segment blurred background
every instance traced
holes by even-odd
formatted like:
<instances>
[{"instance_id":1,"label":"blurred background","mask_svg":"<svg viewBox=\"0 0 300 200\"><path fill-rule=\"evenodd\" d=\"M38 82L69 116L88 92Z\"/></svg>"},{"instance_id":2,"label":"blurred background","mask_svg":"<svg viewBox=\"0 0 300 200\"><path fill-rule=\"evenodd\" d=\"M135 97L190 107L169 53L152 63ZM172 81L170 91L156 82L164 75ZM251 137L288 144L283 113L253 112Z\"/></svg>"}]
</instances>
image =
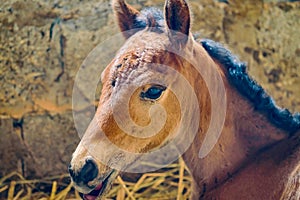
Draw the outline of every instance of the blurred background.
<instances>
[{"instance_id":1,"label":"blurred background","mask_svg":"<svg viewBox=\"0 0 300 200\"><path fill-rule=\"evenodd\" d=\"M73 84L76 73L84 59L95 46L119 31L114 19L109 0L67 0L1 0L0 7L0 190L0 199L62 199L79 198L71 187L67 173L67 167L79 140L73 121L72 110L72 94ZM241 1L237 0L189 0L193 16L192 32L199 38L208 38L223 43L243 61L248 62L248 71L274 98L280 106L288 108L292 111L300 111L300 1L250 0ZM190 178L182 161L180 160L162 171L142 176L128 175L123 179L117 178L114 189L108 196L113 199L183 199L187 198L190 190ZM137 9L149 6L163 7L164 0L127 0Z\"/></svg>"}]
</instances>

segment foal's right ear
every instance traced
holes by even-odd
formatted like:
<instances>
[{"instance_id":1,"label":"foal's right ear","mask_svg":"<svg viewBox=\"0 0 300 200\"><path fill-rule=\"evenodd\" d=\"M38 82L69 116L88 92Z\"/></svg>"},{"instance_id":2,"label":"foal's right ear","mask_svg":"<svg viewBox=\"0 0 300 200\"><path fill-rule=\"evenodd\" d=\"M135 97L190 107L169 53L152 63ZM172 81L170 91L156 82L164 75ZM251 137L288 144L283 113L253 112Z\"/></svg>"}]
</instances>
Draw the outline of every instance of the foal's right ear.
<instances>
[{"instance_id":1,"label":"foal's right ear","mask_svg":"<svg viewBox=\"0 0 300 200\"><path fill-rule=\"evenodd\" d=\"M166 0L165 7L165 19L168 27L171 32L171 34L176 37L175 38L176 40L182 43L186 42L187 39L189 35L190 29L190 11L187 3L186 0Z\"/></svg>"},{"instance_id":2,"label":"foal's right ear","mask_svg":"<svg viewBox=\"0 0 300 200\"><path fill-rule=\"evenodd\" d=\"M128 38L136 32L135 30L134 32L134 25L136 17L139 15L139 11L134 8L125 2L125 0L113 0L112 2L112 6L118 22L118 24L126 39L127 38Z\"/></svg>"}]
</instances>

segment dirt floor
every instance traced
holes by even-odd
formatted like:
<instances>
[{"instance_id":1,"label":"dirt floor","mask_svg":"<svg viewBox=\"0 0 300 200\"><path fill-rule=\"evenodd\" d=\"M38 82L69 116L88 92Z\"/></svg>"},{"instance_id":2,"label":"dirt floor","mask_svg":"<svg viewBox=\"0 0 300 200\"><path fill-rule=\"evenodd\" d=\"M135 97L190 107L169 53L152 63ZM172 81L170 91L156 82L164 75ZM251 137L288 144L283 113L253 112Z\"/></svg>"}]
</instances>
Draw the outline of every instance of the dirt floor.
<instances>
[{"instance_id":1,"label":"dirt floor","mask_svg":"<svg viewBox=\"0 0 300 200\"><path fill-rule=\"evenodd\" d=\"M67 166L79 139L74 125L72 113L72 93L75 76L81 64L90 51L98 44L115 34L119 31L114 20L109 0L74 1L52 0L8 0L1 2L0 8L0 137L0 179L12 172L16 172L26 179L42 178L56 176L67 173ZM285 2L254 0L241 1L237 0L220 1L214 0L189 0L193 14L193 22L192 31L200 38L208 38L223 43L249 65L248 71L274 98L280 106L288 108L292 111L300 111L300 2ZM156 6L162 8L164 0L127 0L138 9L147 6Z\"/></svg>"}]
</instances>

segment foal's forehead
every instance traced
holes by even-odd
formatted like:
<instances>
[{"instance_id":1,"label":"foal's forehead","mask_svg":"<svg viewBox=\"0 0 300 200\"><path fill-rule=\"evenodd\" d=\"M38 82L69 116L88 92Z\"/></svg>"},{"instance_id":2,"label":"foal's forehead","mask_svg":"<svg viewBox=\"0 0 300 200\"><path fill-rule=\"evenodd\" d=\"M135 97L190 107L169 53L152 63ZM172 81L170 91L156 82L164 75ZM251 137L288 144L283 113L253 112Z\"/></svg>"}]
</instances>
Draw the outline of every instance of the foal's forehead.
<instances>
[{"instance_id":1,"label":"foal's forehead","mask_svg":"<svg viewBox=\"0 0 300 200\"><path fill-rule=\"evenodd\" d=\"M139 32L134 35L128 39L118 52L115 58L114 65L118 66L119 69L121 64L123 67L135 68L141 63L151 63L156 61L154 60L162 56L166 50L166 48L170 43L167 35L163 33L158 33L145 30L140 32Z\"/></svg>"},{"instance_id":2,"label":"foal's forehead","mask_svg":"<svg viewBox=\"0 0 300 200\"><path fill-rule=\"evenodd\" d=\"M128 39L120 50L119 50L110 66L110 78L114 84L124 83L126 81L139 81L135 78L141 77L140 78L144 77L146 72L149 76L152 73L149 71L157 71L157 67L153 67L158 64L163 64L166 58L166 46L170 43L167 35L163 33L158 33L147 30L144 30L137 33ZM162 71L160 70L157 72L162 73Z\"/></svg>"}]
</instances>

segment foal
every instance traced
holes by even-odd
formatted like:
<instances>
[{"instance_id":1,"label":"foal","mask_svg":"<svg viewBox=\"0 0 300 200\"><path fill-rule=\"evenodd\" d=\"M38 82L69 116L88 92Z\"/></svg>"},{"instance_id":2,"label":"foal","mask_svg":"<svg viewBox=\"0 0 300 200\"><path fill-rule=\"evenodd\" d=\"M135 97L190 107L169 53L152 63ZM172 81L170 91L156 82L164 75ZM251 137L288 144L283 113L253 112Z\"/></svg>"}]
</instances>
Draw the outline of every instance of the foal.
<instances>
[{"instance_id":1,"label":"foal","mask_svg":"<svg viewBox=\"0 0 300 200\"><path fill-rule=\"evenodd\" d=\"M73 155L69 170L75 187L85 198L90 200L103 197L118 174L129 169L131 165L139 162L141 156L168 146L175 139L176 147L183 157L193 178L193 186L192 199L300 199L300 115L291 115L289 111L278 108L273 101L257 83L250 78L246 72L245 65L218 43L208 40L202 40L201 44L196 42L190 32L190 11L185 0L166 0L164 12L154 9L147 9L139 12L122 0L113 0L112 5L120 28L127 41L104 71L101 78L103 86L98 108L95 115L79 145ZM216 138L213 144L201 151L201 147L205 145L206 137ZM224 119L220 121L215 120L214 109L224 114ZM215 135L217 131L209 132L211 124L222 127L219 134ZM128 108L127 113L123 112L123 107ZM149 131L157 133L149 136ZM213 97L220 103L214 103ZM189 86L181 87L186 82ZM161 113L158 108L164 107ZM222 104L226 112L222 112ZM193 95L187 92L193 90ZM200 67L200 74L196 65ZM180 82L182 77L186 81ZM194 100L196 104L191 105Z\"/></svg>"}]
</instances>

